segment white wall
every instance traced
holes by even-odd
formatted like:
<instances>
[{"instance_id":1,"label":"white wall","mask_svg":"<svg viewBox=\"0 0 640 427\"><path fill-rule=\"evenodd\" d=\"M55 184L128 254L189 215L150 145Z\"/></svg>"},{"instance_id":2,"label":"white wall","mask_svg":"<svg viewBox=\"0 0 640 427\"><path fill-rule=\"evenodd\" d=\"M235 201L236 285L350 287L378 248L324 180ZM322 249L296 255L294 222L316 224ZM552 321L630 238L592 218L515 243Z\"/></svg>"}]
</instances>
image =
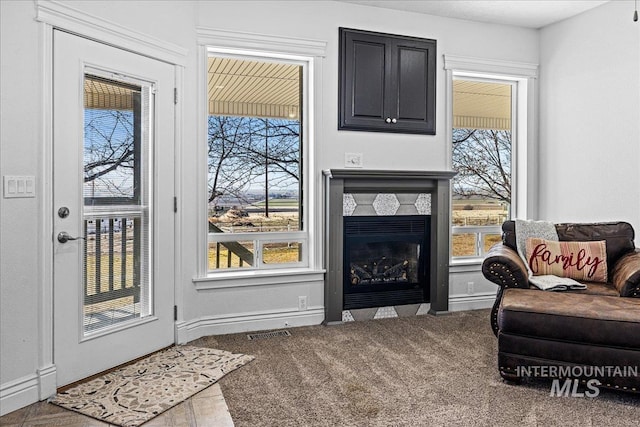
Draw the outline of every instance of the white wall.
<instances>
[{"instance_id":1,"label":"white wall","mask_svg":"<svg viewBox=\"0 0 640 427\"><path fill-rule=\"evenodd\" d=\"M581 221L604 221L621 220L631 222L638 236L640 228L640 24L632 21L633 1L612 1L573 18L542 29L540 36L540 103L539 218L562 222Z\"/></svg>"},{"instance_id":2,"label":"white wall","mask_svg":"<svg viewBox=\"0 0 640 427\"><path fill-rule=\"evenodd\" d=\"M34 376L38 367L39 321L38 303L39 297L38 275L40 263L38 249L38 229L40 221L37 198L7 199L1 198L0 206L0 395L4 395L6 384ZM33 5L29 2L2 2L0 4L0 63L2 68L0 74L0 132L1 137L0 160L0 175L38 175L39 142L41 135L39 126L40 112L39 41L37 27L33 22ZM31 390L29 397L37 400L37 391Z\"/></svg>"},{"instance_id":3,"label":"white wall","mask_svg":"<svg viewBox=\"0 0 640 427\"><path fill-rule=\"evenodd\" d=\"M444 72L442 68L442 54L447 54L534 63L538 62L538 32L529 29L477 23L410 13L395 12L377 8L322 1L249 2L113 1L68 1L69 6L188 49L181 100L183 141L181 166L182 172L180 266L182 273L176 288L183 337L187 339L209 332L227 332L280 325L290 317L300 323L318 322L318 317L297 317L297 295L309 295L309 308L319 312L323 306L322 281L283 283L266 283L255 286L241 286L236 282L223 289L197 290L193 280L197 272L196 211L199 207L196 189L197 142L196 137L197 26L281 36L326 40L328 44L322 78L322 108L318 143L319 169L344 167L344 152L363 152L365 168L439 170L448 168L446 161ZM437 136L426 136L337 131L338 26L438 39ZM38 304L50 281L43 269L42 242L52 238L39 234L40 224L52 214L50 206L44 206L41 193L34 199L1 199L0 260L0 399L2 414L38 399L39 376L47 346L42 340L42 319ZM1 62L0 174L34 175L40 183L49 177L41 176L43 163L42 90L44 51L41 25L34 20L35 10L32 1L4 1L0 2L1 28L0 46Z\"/></svg>"},{"instance_id":4,"label":"white wall","mask_svg":"<svg viewBox=\"0 0 640 427\"><path fill-rule=\"evenodd\" d=\"M202 27L327 41L326 57L323 62L321 122L319 124L321 138L318 142L319 169L314 179L320 180L320 169L344 167L344 152L363 152L364 167L374 169L441 170L447 169L447 144L445 140L445 76L442 54L534 63L538 61L538 31L507 26L492 25L356 5L322 1L242 2L242 8L237 1L201 2L196 25ZM437 39L437 97L436 120L437 132L436 136L343 131L337 131L338 103L338 27L348 27ZM279 327L293 321L286 316L287 310L296 310L297 296L309 290L309 308L321 309L323 305L323 283L305 285L287 284L284 299L278 294L267 295L265 300L257 301L250 296L258 294L254 291L243 289L223 294L215 291L196 292L192 287L184 287L185 320L202 316L205 331L220 332L212 324L243 312L256 317L263 311L280 310ZM476 267L475 279L464 278L464 285L453 286L450 294L460 297L464 296L467 280L475 281L478 295L495 292L495 287L484 280ZM185 283L192 276L196 257L195 246L183 246ZM184 158L185 163L194 162L198 159ZM224 319L209 319L215 313ZM189 205L197 203L194 199L185 201ZM193 222L187 215L183 224Z\"/></svg>"}]
</instances>

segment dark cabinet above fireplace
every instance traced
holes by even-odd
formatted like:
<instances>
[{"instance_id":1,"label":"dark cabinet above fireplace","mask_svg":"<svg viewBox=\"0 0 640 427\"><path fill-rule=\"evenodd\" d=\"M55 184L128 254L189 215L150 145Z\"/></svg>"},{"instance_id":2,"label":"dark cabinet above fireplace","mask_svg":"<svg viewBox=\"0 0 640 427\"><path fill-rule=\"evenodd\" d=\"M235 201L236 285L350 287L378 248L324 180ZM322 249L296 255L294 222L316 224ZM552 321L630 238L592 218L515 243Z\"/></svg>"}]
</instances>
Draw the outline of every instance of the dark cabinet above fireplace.
<instances>
[{"instance_id":1,"label":"dark cabinet above fireplace","mask_svg":"<svg viewBox=\"0 0 640 427\"><path fill-rule=\"evenodd\" d=\"M377 33L352 29L340 28L339 130L351 130L427 134L435 135L435 82L436 40Z\"/></svg>"}]
</instances>

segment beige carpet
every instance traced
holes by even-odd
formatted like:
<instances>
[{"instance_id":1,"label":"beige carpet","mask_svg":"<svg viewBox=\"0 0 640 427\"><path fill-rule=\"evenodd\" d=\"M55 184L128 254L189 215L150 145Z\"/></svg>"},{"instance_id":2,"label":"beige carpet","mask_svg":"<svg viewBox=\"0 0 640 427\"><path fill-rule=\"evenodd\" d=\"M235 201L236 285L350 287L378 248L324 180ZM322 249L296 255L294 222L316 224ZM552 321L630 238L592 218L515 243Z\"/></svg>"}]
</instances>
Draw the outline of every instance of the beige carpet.
<instances>
[{"instance_id":1,"label":"beige carpet","mask_svg":"<svg viewBox=\"0 0 640 427\"><path fill-rule=\"evenodd\" d=\"M640 418L640 396L604 390L595 398L550 397L550 382L540 382L514 386L502 381L496 369L497 342L489 327L489 310L481 310L438 317L426 316L353 322L337 326L319 326L288 329L293 336L251 341L243 334L203 338L191 343L256 355L255 361L223 379L220 384L236 427L251 426L493 426L637 426Z\"/></svg>"},{"instance_id":2,"label":"beige carpet","mask_svg":"<svg viewBox=\"0 0 640 427\"><path fill-rule=\"evenodd\" d=\"M128 427L138 426L213 384L226 374L251 361L254 357L241 354L234 354L224 351L188 346L176 346L150 356L137 362L106 374L93 380L82 383L56 395L51 403L112 424Z\"/></svg>"}]
</instances>

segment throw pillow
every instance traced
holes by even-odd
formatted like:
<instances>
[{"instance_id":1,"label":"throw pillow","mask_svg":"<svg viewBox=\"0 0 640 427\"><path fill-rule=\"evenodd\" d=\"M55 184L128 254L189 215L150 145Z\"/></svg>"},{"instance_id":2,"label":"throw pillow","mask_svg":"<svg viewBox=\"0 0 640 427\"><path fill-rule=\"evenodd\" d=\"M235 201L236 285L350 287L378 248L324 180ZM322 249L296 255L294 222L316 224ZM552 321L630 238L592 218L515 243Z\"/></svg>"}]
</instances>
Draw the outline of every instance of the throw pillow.
<instances>
[{"instance_id":1,"label":"throw pillow","mask_svg":"<svg viewBox=\"0 0 640 427\"><path fill-rule=\"evenodd\" d=\"M554 275L562 277L567 277L578 280L601 282L607 282L607 274L606 241L590 241L586 242L570 241L553 241L537 238L528 238L526 244L526 253L528 265L533 275Z\"/></svg>"}]
</instances>

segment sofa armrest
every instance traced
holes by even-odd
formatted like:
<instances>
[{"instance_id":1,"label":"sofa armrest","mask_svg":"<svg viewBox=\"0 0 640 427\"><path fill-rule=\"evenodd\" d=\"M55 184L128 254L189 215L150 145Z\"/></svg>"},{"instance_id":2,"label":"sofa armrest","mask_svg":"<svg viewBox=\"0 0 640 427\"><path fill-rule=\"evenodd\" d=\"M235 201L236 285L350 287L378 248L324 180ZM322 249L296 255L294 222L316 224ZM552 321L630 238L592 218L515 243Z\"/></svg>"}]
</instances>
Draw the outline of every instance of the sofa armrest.
<instances>
[{"instance_id":1,"label":"sofa armrest","mask_svg":"<svg viewBox=\"0 0 640 427\"><path fill-rule=\"evenodd\" d=\"M515 250L501 243L496 243L488 252L483 262L482 269L483 275L489 280L502 288L520 288L529 289L528 274L525 263Z\"/></svg>"},{"instance_id":2,"label":"sofa armrest","mask_svg":"<svg viewBox=\"0 0 640 427\"><path fill-rule=\"evenodd\" d=\"M498 336L498 313L504 290L508 288L518 288L527 289L529 288L527 267L516 251L502 243L497 243L489 249L482 266L482 270L484 277L499 286L495 301L492 308L490 317L491 325L494 335Z\"/></svg>"},{"instance_id":3,"label":"sofa armrest","mask_svg":"<svg viewBox=\"0 0 640 427\"><path fill-rule=\"evenodd\" d=\"M623 256L617 261L613 267L610 280L620 294L621 297L635 297L640 298L640 249L637 249L633 252L631 252Z\"/></svg>"}]
</instances>

